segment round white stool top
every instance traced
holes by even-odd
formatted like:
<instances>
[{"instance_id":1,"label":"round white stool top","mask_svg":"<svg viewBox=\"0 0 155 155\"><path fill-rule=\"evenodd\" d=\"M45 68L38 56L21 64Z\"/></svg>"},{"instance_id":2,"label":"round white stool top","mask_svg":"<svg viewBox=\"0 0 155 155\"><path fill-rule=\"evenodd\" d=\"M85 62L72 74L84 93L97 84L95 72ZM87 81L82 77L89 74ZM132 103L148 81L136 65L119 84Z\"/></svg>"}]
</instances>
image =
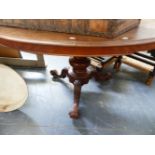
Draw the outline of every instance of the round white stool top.
<instances>
[{"instance_id":1,"label":"round white stool top","mask_svg":"<svg viewBox=\"0 0 155 155\"><path fill-rule=\"evenodd\" d=\"M21 107L25 102L28 96L28 90L25 82L14 70L9 67L2 64L0 64L0 112L7 112L15 110Z\"/></svg>"}]
</instances>

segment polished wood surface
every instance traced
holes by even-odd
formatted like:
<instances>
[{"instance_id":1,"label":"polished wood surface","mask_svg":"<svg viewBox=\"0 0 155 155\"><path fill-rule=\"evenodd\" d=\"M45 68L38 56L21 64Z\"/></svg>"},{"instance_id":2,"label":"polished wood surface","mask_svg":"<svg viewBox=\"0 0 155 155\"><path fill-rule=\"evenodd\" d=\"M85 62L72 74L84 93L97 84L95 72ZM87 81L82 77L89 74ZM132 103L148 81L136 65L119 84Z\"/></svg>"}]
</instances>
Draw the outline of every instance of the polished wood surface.
<instances>
[{"instance_id":1,"label":"polished wood surface","mask_svg":"<svg viewBox=\"0 0 155 155\"><path fill-rule=\"evenodd\" d=\"M4 27L0 26L0 44L10 47L31 52L48 54L57 55L81 56L87 56L110 55L116 55L133 53L133 52L141 50L149 50L155 48L155 20L142 20L140 26L114 39L110 39L99 37L94 37L77 35L60 33L51 32L43 31L28 30L16 28Z\"/></svg>"}]
</instances>

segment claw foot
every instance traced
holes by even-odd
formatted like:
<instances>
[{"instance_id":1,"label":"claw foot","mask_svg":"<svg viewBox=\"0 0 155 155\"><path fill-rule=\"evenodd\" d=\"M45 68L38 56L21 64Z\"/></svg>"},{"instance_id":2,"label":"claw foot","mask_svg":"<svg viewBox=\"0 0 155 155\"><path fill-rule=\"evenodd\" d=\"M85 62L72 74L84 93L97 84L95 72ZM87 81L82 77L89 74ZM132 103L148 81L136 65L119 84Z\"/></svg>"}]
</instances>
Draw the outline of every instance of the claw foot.
<instances>
[{"instance_id":1,"label":"claw foot","mask_svg":"<svg viewBox=\"0 0 155 155\"><path fill-rule=\"evenodd\" d=\"M80 116L79 111L71 111L69 114L70 117L74 119L78 119Z\"/></svg>"},{"instance_id":2,"label":"claw foot","mask_svg":"<svg viewBox=\"0 0 155 155\"><path fill-rule=\"evenodd\" d=\"M58 78L58 72L55 70L51 70L50 73L53 77L54 78Z\"/></svg>"}]
</instances>

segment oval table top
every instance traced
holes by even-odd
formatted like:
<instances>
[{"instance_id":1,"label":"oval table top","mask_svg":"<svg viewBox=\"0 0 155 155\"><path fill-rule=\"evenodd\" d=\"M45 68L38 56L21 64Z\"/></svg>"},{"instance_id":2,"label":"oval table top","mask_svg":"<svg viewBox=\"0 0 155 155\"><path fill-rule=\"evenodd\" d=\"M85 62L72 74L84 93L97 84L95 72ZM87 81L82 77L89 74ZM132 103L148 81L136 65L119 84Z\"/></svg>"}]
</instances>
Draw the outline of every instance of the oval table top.
<instances>
[{"instance_id":1,"label":"oval table top","mask_svg":"<svg viewBox=\"0 0 155 155\"><path fill-rule=\"evenodd\" d=\"M32 30L17 28L8 27L0 26L0 44L6 46L29 52L36 53L56 55L79 56L90 56L113 55L124 55L138 51L143 50L148 50L155 49L155 20L141 20L140 26L119 36L113 39L109 39L101 37L86 36L73 34L69 34L53 32L45 31Z\"/></svg>"}]
</instances>

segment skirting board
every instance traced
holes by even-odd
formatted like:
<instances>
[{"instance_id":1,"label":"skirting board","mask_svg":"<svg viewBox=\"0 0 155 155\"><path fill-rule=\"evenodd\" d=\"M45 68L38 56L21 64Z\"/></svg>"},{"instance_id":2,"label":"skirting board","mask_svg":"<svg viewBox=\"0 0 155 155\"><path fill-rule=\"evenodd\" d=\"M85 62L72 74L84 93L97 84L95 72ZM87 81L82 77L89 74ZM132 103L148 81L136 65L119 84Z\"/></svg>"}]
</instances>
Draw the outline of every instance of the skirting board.
<instances>
[{"instance_id":1,"label":"skirting board","mask_svg":"<svg viewBox=\"0 0 155 155\"><path fill-rule=\"evenodd\" d=\"M37 54L36 57L37 55L37 60L29 60L21 58L14 58L0 57L0 63L2 63L8 65L20 67L24 67L25 69L25 67L32 68L30 67L39 68L45 68L45 64L43 55L41 55Z\"/></svg>"}]
</instances>

